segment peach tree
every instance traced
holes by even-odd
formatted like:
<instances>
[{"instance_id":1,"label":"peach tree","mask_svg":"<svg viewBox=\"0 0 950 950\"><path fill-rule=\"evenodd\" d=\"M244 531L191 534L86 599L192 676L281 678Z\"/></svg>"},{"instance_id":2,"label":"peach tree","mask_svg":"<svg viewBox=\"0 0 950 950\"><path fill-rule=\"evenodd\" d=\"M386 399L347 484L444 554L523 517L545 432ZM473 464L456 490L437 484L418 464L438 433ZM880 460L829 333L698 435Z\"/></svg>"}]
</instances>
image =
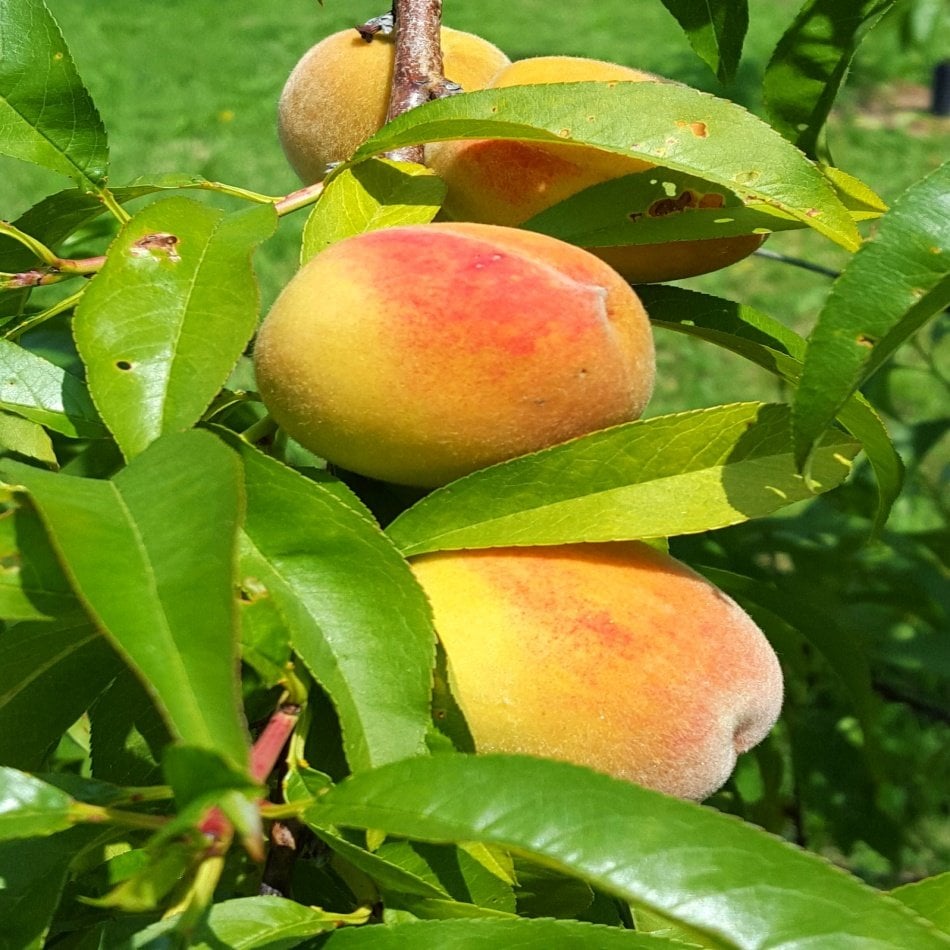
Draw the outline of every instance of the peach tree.
<instances>
[{"instance_id":1,"label":"peach tree","mask_svg":"<svg viewBox=\"0 0 950 950\"><path fill-rule=\"evenodd\" d=\"M893 0L806 0L761 77L768 118L679 84L587 82L509 86L440 97L439 0L398 0L393 35L396 63L390 119L319 183L279 197L188 173L111 181L107 129L43 0L0 0L0 153L62 174L64 187L0 229L0 542L0 944L4 947L584 947L950 947L950 874L884 893L808 849L811 817L822 817L803 740L815 691L834 693L840 726L811 743L846 752L821 778L841 806L887 818L886 802L862 799L901 780L865 647L850 621L779 580L756 576L756 545L776 514L826 493L866 512L854 549L877 551L905 473L888 428L860 389L923 324L950 304L950 165L942 165L887 207L868 186L828 161L822 130L859 42ZM483 139L585 147L653 165L656 173L594 184L519 225L591 249L812 230L851 254L804 339L764 311L666 283L637 287L657 335L684 334L738 355L787 383L788 403L750 400L628 422L485 468L424 494L369 480L328 465L278 429L257 393L250 354L261 310L253 255L289 215L307 215L300 260L368 230L433 222L445 199L445 184L421 163L423 144ZM767 634L786 668L787 706L777 729L708 806L687 802L571 764L526 756L474 754L461 713L452 701L428 603L406 559L451 550L669 539L694 567L743 605ZM663 0L699 56L725 81L736 73L748 18L746 0ZM696 191L723 200L650 215L663 199ZM106 235L94 256L69 255L76 234ZM858 794L845 772L871 776Z\"/></svg>"}]
</instances>

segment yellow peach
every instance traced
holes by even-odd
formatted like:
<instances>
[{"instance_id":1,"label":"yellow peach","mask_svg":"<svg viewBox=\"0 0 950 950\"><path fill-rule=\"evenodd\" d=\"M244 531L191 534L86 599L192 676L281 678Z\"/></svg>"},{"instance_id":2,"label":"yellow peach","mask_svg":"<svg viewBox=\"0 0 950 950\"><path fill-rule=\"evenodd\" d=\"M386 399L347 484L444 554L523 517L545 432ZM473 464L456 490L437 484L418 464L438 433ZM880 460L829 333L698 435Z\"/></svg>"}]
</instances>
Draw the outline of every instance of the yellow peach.
<instances>
[{"instance_id":1,"label":"yellow peach","mask_svg":"<svg viewBox=\"0 0 950 950\"><path fill-rule=\"evenodd\" d=\"M426 150L426 161L449 186L444 211L452 219L516 226L554 205L598 183L637 173L649 173L652 163L584 146L508 140L466 140L431 143ZM598 248L589 249L633 283L664 281L697 275L726 266L751 254L764 241L760 234L736 237L669 242L661 244ZM583 81L666 82L653 74L611 63L575 57L549 56L518 61L498 72L488 88ZM711 201L724 197L711 188L705 199Z\"/></svg>"},{"instance_id":2,"label":"yellow peach","mask_svg":"<svg viewBox=\"0 0 950 950\"><path fill-rule=\"evenodd\" d=\"M379 37L367 43L356 31L351 29L332 34L311 48L296 65L283 89L278 108L278 129L281 143L290 164L306 184L321 180L326 173L327 165L345 160L384 123L388 106L394 59L394 46L391 40ZM442 42L445 75L466 90L482 89L496 72L511 62L499 49L477 36L443 27Z\"/></svg>"},{"instance_id":3,"label":"yellow peach","mask_svg":"<svg viewBox=\"0 0 950 950\"><path fill-rule=\"evenodd\" d=\"M262 325L254 351L259 390L273 417L294 438L332 463L372 477L408 485L435 486L493 463L638 417L652 393L654 356L649 320L636 294L611 268L581 249L539 234L487 225L444 223L377 230L338 242L309 261L283 291Z\"/></svg>"},{"instance_id":4,"label":"yellow peach","mask_svg":"<svg viewBox=\"0 0 950 950\"><path fill-rule=\"evenodd\" d=\"M450 685L479 751L529 754L573 762L674 795L699 801L723 785L735 766L736 756L761 741L774 724L782 704L782 675L776 655L752 619L722 592L674 558L636 541L535 548L509 548L429 554L411 560L413 570L432 603L437 632L446 652Z\"/></svg>"}]
</instances>

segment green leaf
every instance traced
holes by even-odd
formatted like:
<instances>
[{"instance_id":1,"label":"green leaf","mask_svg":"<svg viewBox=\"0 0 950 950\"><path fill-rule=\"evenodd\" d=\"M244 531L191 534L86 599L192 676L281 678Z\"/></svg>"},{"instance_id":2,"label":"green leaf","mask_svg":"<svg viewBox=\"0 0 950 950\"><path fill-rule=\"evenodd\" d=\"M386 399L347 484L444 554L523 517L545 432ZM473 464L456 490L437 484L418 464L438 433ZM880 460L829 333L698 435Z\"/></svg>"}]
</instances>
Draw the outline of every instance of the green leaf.
<instances>
[{"instance_id":1,"label":"green leaf","mask_svg":"<svg viewBox=\"0 0 950 950\"><path fill-rule=\"evenodd\" d=\"M781 38L766 69L763 82L765 104L776 129L809 155L815 155L820 134L859 44L867 33L894 4L894 0L805 0L797 17Z\"/></svg>"},{"instance_id":2,"label":"green leaf","mask_svg":"<svg viewBox=\"0 0 950 950\"><path fill-rule=\"evenodd\" d=\"M0 841L49 835L70 828L73 823L71 812L74 801L71 796L27 773L0 765Z\"/></svg>"},{"instance_id":3,"label":"green leaf","mask_svg":"<svg viewBox=\"0 0 950 950\"><path fill-rule=\"evenodd\" d=\"M539 950L636 950L673 950L687 945L661 937L576 921L478 919L474 920L410 921L384 926L370 926L341 929L329 937L322 946L330 950L367 947L377 950L446 950Z\"/></svg>"},{"instance_id":4,"label":"green leaf","mask_svg":"<svg viewBox=\"0 0 950 950\"><path fill-rule=\"evenodd\" d=\"M398 225L423 224L432 221L440 208L446 192L445 183L424 166L381 159L373 159L346 170L332 178L311 213L304 228L301 258L301 264L338 240L376 229Z\"/></svg>"},{"instance_id":5,"label":"green leaf","mask_svg":"<svg viewBox=\"0 0 950 950\"><path fill-rule=\"evenodd\" d=\"M0 455L14 454L41 462L51 468L57 468L58 464L50 437L40 425L16 415L0 411Z\"/></svg>"},{"instance_id":6,"label":"green leaf","mask_svg":"<svg viewBox=\"0 0 950 950\"><path fill-rule=\"evenodd\" d=\"M247 795L263 793L261 787L249 778L246 772L236 769L226 760L207 749L181 745L172 745L163 752L163 770L167 780L173 791L178 810L182 811L195 802L205 803L221 798L226 792L237 791Z\"/></svg>"},{"instance_id":7,"label":"green leaf","mask_svg":"<svg viewBox=\"0 0 950 950\"><path fill-rule=\"evenodd\" d=\"M320 933L337 929L344 922L356 922L344 915L333 914L276 896L257 896L228 900L212 905L206 918L195 932L189 936L187 946L193 950L286 950L301 944L308 938ZM161 937L174 934L182 915L177 915L162 920L137 933L128 944L120 944L120 950L135 948L153 948L166 945Z\"/></svg>"},{"instance_id":8,"label":"green leaf","mask_svg":"<svg viewBox=\"0 0 950 950\"><path fill-rule=\"evenodd\" d=\"M696 176L665 169L661 173L651 170L609 180L592 186L541 212L520 226L585 247L653 244L681 240L710 239L802 228L807 225L761 202L747 205L732 191L724 194ZM708 193L719 195L723 203L717 207L701 207L698 200ZM670 210L679 200L685 202L682 208Z\"/></svg>"},{"instance_id":9,"label":"green leaf","mask_svg":"<svg viewBox=\"0 0 950 950\"><path fill-rule=\"evenodd\" d=\"M848 399L926 320L950 304L950 162L945 163L924 179L907 190L881 219L876 235L853 257L835 283L809 338L801 380L793 409L793 432L797 462L803 466L817 438Z\"/></svg>"},{"instance_id":10,"label":"green leaf","mask_svg":"<svg viewBox=\"0 0 950 950\"><path fill-rule=\"evenodd\" d=\"M90 710L90 747L92 775L97 779L125 786L142 786L159 784L163 779L158 763L163 749L173 741L151 697L129 667L124 667Z\"/></svg>"},{"instance_id":11,"label":"green leaf","mask_svg":"<svg viewBox=\"0 0 950 950\"><path fill-rule=\"evenodd\" d=\"M13 462L2 463L3 476L29 491L75 589L103 631L137 671L160 702L176 735L189 743L215 749L243 768L247 760L247 736L241 719L237 674L237 618L232 586L237 532L242 506L240 471L235 456L208 432L192 432L164 437L109 482L46 472Z\"/></svg>"},{"instance_id":12,"label":"green leaf","mask_svg":"<svg viewBox=\"0 0 950 950\"><path fill-rule=\"evenodd\" d=\"M855 220L864 220L878 217L886 211L888 207L881 197L864 182L834 166L819 163L819 167L824 175L828 178L839 197L855 218Z\"/></svg>"},{"instance_id":13,"label":"green leaf","mask_svg":"<svg viewBox=\"0 0 950 950\"><path fill-rule=\"evenodd\" d=\"M595 886L717 940L719 946L745 950L865 945L896 950L946 948L950 942L889 898L820 859L732 817L565 763L513 756L440 756L409 760L350 777L323 795L302 817L320 826L331 823L430 841L482 841L498 844L584 879Z\"/></svg>"},{"instance_id":14,"label":"green leaf","mask_svg":"<svg viewBox=\"0 0 950 950\"><path fill-rule=\"evenodd\" d=\"M735 104L675 83L609 83L585 82L483 90L438 100L409 111L385 126L355 152L353 163L404 145L453 139L500 138L590 145L693 175L740 194L744 201L766 202L847 248L855 249L860 241L856 227L824 175L796 149L765 123Z\"/></svg>"},{"instance_id":15,"label":"green leaf","mask_svg":"<svg viewBox=\"0 0 950 950\"><path fill-rule=\"evenodd\" d=\"M741 356L796 386L800 380L806 341L776 320L753 308L720 298L670 286L642 286L637 291L650 315L653 325L709 341ZM879 501L874 530L880 531L899 495L904 481L904 467L883 422L864 397L855 392L837 413L839 422L860 441L877 480Z\"/></svg>"},{"instance_id":16,"label":"green leaf","mask_svg":"<svg viewBox=\"0 0 950 950\"><path fill-rule=\"evenodd\" d=\"M46 945L45 938L65 886L70 866L84 850L113 835L113 831L95 827L77 827L50 837L0 842L0 920L2 924L2 939L5 950L39 950Z\"/></svg>"},{"instance_id":17,"label":"green leaf","mask_svg":"<svg viewBox=\"0 0 950 950\"><path fill-rule=\"evenodd\" d=\"M111 247L105 265L91 283L76 311L73 328L78 349L86 365L89 391L126 458L132 458L162 434L184 430L197 423L226 380L257 326L259 295L250 259L252 249L272 232L277 220L273 207L258 207L230 215L185 198L171 197L148 206L129 221Z\"/></svg>"},{"instance_id":18,"label":"green leaf","mask_svg":"<svg viewBox=\"0 0 950 950\"><path fill-rule=\"evenodd\" d=\"M268 591L288 625L295 650L333 701L340 719L347 758L352 770L361 769L426 752L425 737L430 724L430 700L435 637L426 600L402 558L373 522L329 491L238 440L230 440L244 461L248 502L241 576L254 578Z\"/></svg>"},{"instance_id":19,"label":"green leaf","mask_svg":"<svg viewBox=\"0 0 950 950\"><path fill-rule=\"evenodd\" d=\"M106 433L84 383L80 378L14 343L7 340L0 340L0 408L17 414L39 424L71 437L104 437Z\"/></svg>"},{"instance_id":20,"label":"green leaf","mask_svg":"<svg viewBox=\"0 0 950 950\"><path fill-rule=\"evenodd\" d=\"M430 494L394 521L387 532L406 557L436 550L653 538L701 532L759 517L811 496L811 491L794 469L787 406L741 403L659 417L614 427L472 474ZM840 432L832 432L821 449L821 491L832 489L847 476L858 444Z\"/></svg>"},{"instance_id":21,"label":"green leaf","mask_svg":"<svg viewBox=\"0 0 950 950\"><path fill-rule=\"evenodd\" d=\"M891 895L933 923L943 931L950 935L950 871L913 883L899 887L891 891Z\"/></svg>"},{"instance_id":22,"label":"green leaf","mask_svg":"<svg viewBox=\"0 0 950 950\"><path fill-rule=\"evenodd\" d=\"M50 545L43 527L32 507L27 504L10 508L0 516L0 618L7 621L48 619L81 613L81 609Z\"/></svg>"},{"instance_id":23,"label":"green leaf","mask_svg":"<svg viewBox=\"0 0 950 950\"><path fill-rule=\"evenodd\" d=\"M79 184L93 188L104 183L108 164L106 133L99 115L77 72L58 26L41 0L4 0L0 7L0 152L71 177Z\"/></svg>"},{"instance_id":24,"label":"green leaf","mask_svg":"<svg viewBox=\"0 0 950 950\"><path fill-rule=\"evenodd\" d=\"M732 82L738 66L749 20L747 0L662 0L665 7L676 19L686 34L695 52L713 71L721 82Z\"/></svg>"},{"instance_id":25,"label":"green leaf","mask_svg":"<svg viewBox=\"0 0 950 950\"><path fill-rule=\"evenodd\" d=\"M392 894L409 895L434 899L447 899L449 894L425 862L412 852L415 861L411 863L404 860L406 852L410 850L410 844L403 842L384 845L382 851L370 852L327 828L315 828L316 835L350 864L370 877L379 888Z\"/></svg>"},{"instance_id":26,"label":"green leaf","mask_svg":"<svg viewBox=\"0 0 950 950\"><path fill-rule=\"evenodd\" d=\"M104 638L84 618L70 623L19 623L5 630L0 638L0 761L17 768L35 770L41 767L50 749L100 695L121 668L121 662Z\"/></svg>"}]
</instances>

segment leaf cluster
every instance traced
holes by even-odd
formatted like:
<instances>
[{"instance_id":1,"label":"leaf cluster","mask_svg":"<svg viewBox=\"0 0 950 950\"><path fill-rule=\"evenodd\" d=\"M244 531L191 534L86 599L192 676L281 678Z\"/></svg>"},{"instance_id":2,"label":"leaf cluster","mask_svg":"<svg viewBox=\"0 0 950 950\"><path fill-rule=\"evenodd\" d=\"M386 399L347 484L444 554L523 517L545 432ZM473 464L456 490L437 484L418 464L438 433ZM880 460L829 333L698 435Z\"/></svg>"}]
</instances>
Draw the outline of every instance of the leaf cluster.
<instances>
[{"instance_id":1,"label":"leaf cluster","mask_svg":"<svg viewBox=\"0 0 950 950\"><path fill-rule=\"evenodd\" d=\"M896 442L861 387L893 373L892 355L950 300L950 165L941 166L887 209L863 183L817 158L825 119L860 39L891 3L806 1L764 75L773 125L729 102L677 85L587 83L478 92L430 103L387 124L321 187L279 198L185 174L111 184L107 131L42 0L0 0L0 152L58 172L73 182L0 230L0 934L3 946L185 946L640 947L948 946L947 875L883 894L811 852L845 844L844 785L828 791L829 757L855 764L857 814L885 823L916 815L893 799L908 757L886 739L911 725L880 698L907 699L910 659L895 646L904 615L861 626L880 594L867 579L868 560L885 559L895 584L917 584L918 663L931 656L941 620L933 539L910 524ZM300 259L354 233L435 218L445 189L428 170L380 157L407 144L483 136L581 144L647 159L658 167L649 187L595 186L525 225L588 247L810 228L852 253L807 339L751 307L676 287L652 286L641 294L658 333L681 333L737 354L788 385L788 404L748 401L656 417L606 430L472 474L423 497L333 470L275 428L257 394L249 354L261 307L253 256L288 214L310 206ZM561 762L473 754L464 721L452 702L428 605L405 560L426 551L624 539L669 543L753 613L788 665L789 705L776 735L745 761L715 808L686 803ZM726 80L736 71L748 17L745 2L666 2L701 57ZM727 191L725 207L639 222L655 198L699 182ZM946 716L948 673L946 664L906 708ZM101 229L112 239L87 258L65 258L63 248ZM899 432L903 441L932 439L930 418ZM871 843L884 854L900 839L897 831ZM880 217L874 237L863 239L858 223ZM912 767L937 769L921 749Z\"/></svg>"}]
</instances>

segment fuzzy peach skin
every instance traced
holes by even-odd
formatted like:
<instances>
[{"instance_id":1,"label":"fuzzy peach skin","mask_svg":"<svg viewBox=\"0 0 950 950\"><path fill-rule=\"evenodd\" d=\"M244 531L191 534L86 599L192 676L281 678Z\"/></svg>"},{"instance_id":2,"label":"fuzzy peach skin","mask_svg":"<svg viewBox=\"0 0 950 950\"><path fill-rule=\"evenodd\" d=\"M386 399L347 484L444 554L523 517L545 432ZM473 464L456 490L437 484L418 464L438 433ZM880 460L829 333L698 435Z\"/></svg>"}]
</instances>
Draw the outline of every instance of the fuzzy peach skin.
<instances>
[{"instance_id":1,"label":"fuzzy peach skin","mask_svg":"<svg viewBox=\"0 0 950 950\"><path fill-rule=\"evenodd\" d=\"M285 85L278 105L278 130L281 143L291 165L306 185L323 179L328 164L345 160L384 124L388 106L394 59L394 43L379 37L368 43L353 29L333 34L311 48L296 65ZM468 90L482 89L496 73L510 62L503 52L480 37L444 27L441 33L445 76Z\"/></svg>"},{"instance_id":2,"label":"fuzzy peach skin","mask_svg":"<svg viewBox=\"0 0 950 950\"><path fill-rule=\"evenodd\" d=\"M486 225L443 223L382 229L336 243L307 263L285 288L262 325L254 352L259 391L275 420L304 446L346 469L388 481L427 487L439 485L479 468L639 416L653 391L654 353L648 318L636 294L611 268L583 250L543 235Z\"/></svg>"},{"instance_id":3,"label":"fuzzy peach skin","mask_svg":"<svg viewBox=\"0 0 950 950\"><path fill-rule=\"evenodd\" d=\"M426 149L426 161L449 186L444 212L453 219L516 226L592 185L639 172L648 173L654 166L648 162L583 146L500 140L469 140L432 143ZM762 235L589 249L633 283L646 283L684 278L719 269L748 256L763 243ZM666 82L656 75L611 63L577 57L551 56L520 60L499 71L488 88L583 81Z\"/></svg>"},{"instance_id":4,"label":"fuzzy peach skin","mask_svg":"<svg viewBox=\"0 0 950 950\"><path fill-rule=\"evenodd\" d=\"M411 560L413 571L432 602L436 628L447 655L450 686L468 723L478 751L530 754L573 762L679 797L701 800L722 786L735 767L736 757L762 740L778 718L784 689L777 657L756 624L732 600L680 562L637 541L540 548L505 548L424 555Z\"/></svg>"}]
</instances>

